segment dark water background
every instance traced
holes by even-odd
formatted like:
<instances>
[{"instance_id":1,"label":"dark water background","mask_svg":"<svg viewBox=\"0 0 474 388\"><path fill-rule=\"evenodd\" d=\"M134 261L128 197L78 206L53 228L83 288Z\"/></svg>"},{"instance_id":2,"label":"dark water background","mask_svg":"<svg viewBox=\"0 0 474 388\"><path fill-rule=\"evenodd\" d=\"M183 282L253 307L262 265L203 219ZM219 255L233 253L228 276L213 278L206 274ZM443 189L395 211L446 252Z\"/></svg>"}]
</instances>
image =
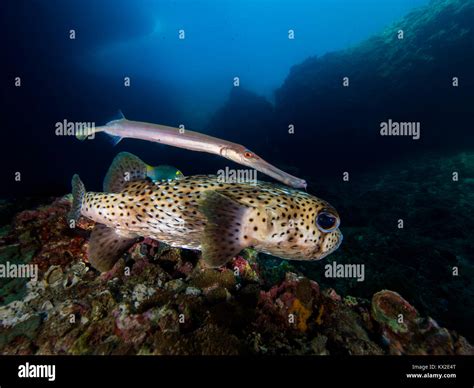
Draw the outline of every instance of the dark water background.
<instances>
[{"instance_id":1,"label":"dark water background","mask_svg":"<svg viewBox=\"0 0 474 388\"><path fill-rule=\"evenodd\" d=\"M59 138L54 135L54 124L62 120L95 122L99 125L114 117L120 108L129 119L175 125L182 123L191 129L209 131L213 115L225 105L233 88L233 76L240 76L240 88L265 97L273 103L275 90L282 85L292 66L312 56L347 47L362 41L426 1L404 0L350 2L344 1L281 1L269 2L238 1L100 1L24 1L2 2L2 28L6 43L3 49L2 91L5 95L1 113L3 138L2 145L2 194L56 194L68 190L70 175L79 172L89 186L98 188L104 173L114 154L124 149L138 153L150 163L173 163L187 173L212 172L221 161L212 157L135 141L127 141L115 148L100 140L90 144L81 144L70 138ZM289 145L285 121L258 128L232 128L236 118L220 124L216 132L228 138L237 139L278 164L284 163L303 170L318 161L311 155L302 163L291 162L296 155L301 155L299 148L309 137L313 139L311 147L315 152L322 147L317 135L332 128L314 126L303 129L306 140L296 135ZM16 170L24 173L21 185L12 184L11 176ZM17 76L22 76L22 88L15 88L12 79ZM131 88L123 87L123 76L131 76ZM184 29L187 35L184 41L178 40L178 29ZM69 29L76 29L76 40L69 40ZM288 29L295 30L295 41L288 40ZM334 150L337 160L344 160L344 155ZM311 167L304 172L311 174Z\"/></svg>"},{"instance_id":2,"label":"dark water background","mask_svg":"<svg viewBox=\"0 0 474 388\"><path fill-rule=\"evenodd\" d=\"M472 339L474 287L471 278L473 261L472 232L474 159L459 155L473 151L474 57L474 6L472 1L432 2L428 8L401 23L403 16L429 2L424 0L306 1L42 1L27 0L1 3L2 54L1 155L1 198L60 196L68 192L71 175L79 173L87 188L99 191L103 176L116 153L125 150L136 154L150 164L173 164L186 174L213 173L226 166L238 167L215 156L185 151L130 139L113 148L104 138L82 143L73 138L55 136L54 125L61 120L107 122L120 108L129 119L187 127L245 144L272 163L310 181L309 191L331 202L341 213L345 243L332 259L342 262L365 262L370 271L364 284L323 279L323 262L295 267L339 291L366 297L384 287L401 292L420 309ZM421 122L421 139L379 137L379 123L388 119ZM462 266L464 277L460 280L447 275L453 265ZM456 187L450 179L453 170L459 170L463 180ZM395 228L398 218L409 220L404 232ZM406 33L405 41L395 39L401 25ZM351 87L342 89L341 83L344 76L350 77ZM351 173L351 183L341 182L344 170ZM22 88L13 86L15 76L22 77ZM460 77L460 87L452 88L452 77ZM123 87L124 76L131 76L131 87ZM76 29L76 40L69 40L69 29ZM185 29L186 40L178 40L179 29ZM288 29L295 30L295 40L288 40ZM288 135L288 124L295 125L295 135ZM22 175L22 182L15 182L14 175L18 170ZM240 77L240 88L232 85L234 76Z\"/></svg>"}]
</instances>

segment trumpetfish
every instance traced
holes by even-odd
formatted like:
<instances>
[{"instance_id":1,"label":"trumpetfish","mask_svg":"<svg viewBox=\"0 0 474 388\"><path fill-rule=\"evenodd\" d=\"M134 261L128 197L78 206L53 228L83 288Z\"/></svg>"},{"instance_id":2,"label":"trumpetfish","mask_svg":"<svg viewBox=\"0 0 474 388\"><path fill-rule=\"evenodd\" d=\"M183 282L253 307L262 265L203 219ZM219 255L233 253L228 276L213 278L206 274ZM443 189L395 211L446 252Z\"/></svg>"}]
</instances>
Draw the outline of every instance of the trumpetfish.
<instances>
[{"instance_id":1,"label":"trumpetfish","mask_svg":"<svg viewBox=\"0 0 474 388\"><path fill-rule=\"evenodd\" d=\"M202 259L209 267L221 267L247 247L285 259L300 260L320 260L337 249L343 238L339 228L339 215L329 203L307 193L280 185L259 181L255 184L249 183L224 183L215 175L184 176L178 173L175 178L153 181L150 177L150 167L133 154L121 152L114 160L104 180L104 192L87 192L78 175L74 175L72 182L73 202L69 218L77 220L81 215L96 222L90 238L88 249L89 262L100 271L108 271L127 249L131 247L140 237L149 237L175 247L202 251Z\"/></svg>"},{"instance_id":2,"label":"trumpetfish","mask_svg":"<svg viewBox=\"0 0 474 388\"><path fill-rule=\"evenodd\" d=\"M89 136L96 133L101 132L105 133L113 137L115 144L119 142L122 138L134 138L173 146L190 150L204 152L219 155L242 165L252 168L273 178L291 187L306 189L307 185L306 181L296 177L279 169L266 161L243 145L221 139L211 136L189 130L182 130L178 128L162 125L128 120L122 117L121 119L108 122L106 125L87 129L88 130L77 132L76 137L80 140L84 140Z\"/></svg>"}]
</instances>

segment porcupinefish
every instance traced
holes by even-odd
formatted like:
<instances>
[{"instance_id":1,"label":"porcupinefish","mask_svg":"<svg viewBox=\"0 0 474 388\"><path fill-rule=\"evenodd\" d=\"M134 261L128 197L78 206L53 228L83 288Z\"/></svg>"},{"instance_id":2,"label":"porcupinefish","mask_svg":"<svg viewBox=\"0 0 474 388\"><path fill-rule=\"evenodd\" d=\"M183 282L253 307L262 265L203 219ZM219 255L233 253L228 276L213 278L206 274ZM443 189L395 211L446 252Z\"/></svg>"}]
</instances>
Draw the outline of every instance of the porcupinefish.
<instances>
[{"instance_id":1,"label":"porcupinefish","mask_svg":"<svg viewBox=\"0 0 474 388\"><path fill-rule=\"evenodd\" d=\"M339 229L340 218L335 209L325 201L304 192L279 185L260 181L256 183L227 183L212 175L181 176L176 179L154 182L148 176L149 166L132 154L121 153L114 160L104 182L104 192L86 192L78 174L72 178L73 203L69 218L76 219L81 215L96 222L90 238L88 250L89 260L97 270L106 271L141 237L149 237L175 247L202 251L202 260L210 267L221 267L247 247L285 259L298 260L320 260L337 249L342 241L342 234Z\"/></svg>"}]
</instances>

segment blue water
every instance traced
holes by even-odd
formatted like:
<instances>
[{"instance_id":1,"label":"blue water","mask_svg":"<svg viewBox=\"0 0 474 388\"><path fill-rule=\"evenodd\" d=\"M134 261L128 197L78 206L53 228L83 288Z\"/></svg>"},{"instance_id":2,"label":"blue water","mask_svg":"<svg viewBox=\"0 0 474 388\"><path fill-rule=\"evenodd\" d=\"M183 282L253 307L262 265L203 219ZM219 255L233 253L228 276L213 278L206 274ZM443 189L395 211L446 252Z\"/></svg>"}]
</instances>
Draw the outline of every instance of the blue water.
<instances>
[{"instance_id":1,"label":"blue water","mask_svg":"<svg viewBox=\"0 0 474 388\"><path fill-rule=\"evenodd\" d=\"M41 24L41 35L48 31L67 56L58 58L71 71L108 78L116 77L117 82L125 76L131 77L132 83L151 82L150 93L154 96L153 81L165 86L167 97L176 103L182 113L181 119L196 127L204 127L209 115L221 105L233 84L234 77L239 77L241 86L272 99L274 90L281 85L292 66L309 57L352 46L380 31L414 8L426 4L429 0L375 0L353 1L342 0L256 1L203 0L199 1L114 1L106 0L99 3L88 1L49 2L41 1L26 3L27 13L34 7L47 21L47 25ZM74 42L63 41L68 29L75 29L77 35ZM185 30L185 39L179 40L179 30ZM294 30L294 39L288 39L288 30Z\"/></svg>"},{"instance_id":2,"label":"blue water","mask_svg":"<svg viewBox=\"0 0 474 388\"><path fill-rule=\"evenodd\" d=\"M256 1L218 1L214 0L188 1L139 1L130 6L130 2L110 2L110 6L119 17L109 20L105 16L103 23L113 23L116 32L97 44L92 45L73 58L82 71L109 77L138 76L167 84L170 95L183 111L183 119L198 127L204 127L209 114L219 107L233 85L234 77L239 77L241 86L273 100L273 91L281 85L293 65L299 63L308 57L350 47L383 29L415 7L426 4L428 0L375 0L353 1L342 0ZM294 39L289 39L289 30L294 30ZM179 39L179 30L184 31L184 39ZM78 33L80 40L82 32L82 26Z\"/></svg>"}]
</instances>

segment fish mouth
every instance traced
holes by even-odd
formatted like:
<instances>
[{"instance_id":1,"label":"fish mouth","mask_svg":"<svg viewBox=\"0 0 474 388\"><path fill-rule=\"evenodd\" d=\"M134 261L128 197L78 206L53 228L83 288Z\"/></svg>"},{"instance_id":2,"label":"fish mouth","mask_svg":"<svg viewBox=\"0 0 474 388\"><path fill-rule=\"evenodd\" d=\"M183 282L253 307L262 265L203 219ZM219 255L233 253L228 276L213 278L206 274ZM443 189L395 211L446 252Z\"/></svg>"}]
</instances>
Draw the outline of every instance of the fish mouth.
<instances>
[{"instance_id":1,"label":"fish mouth","mask_svg":"<svg viewBox=\"0 0 474 388\"><path fill-rule=\"evenodd\" d=\"M342 232L338 229L337 228L338 241L336 245L329 250L323 253L319 256L314 259L315 260L321 260L328 256L337 250L340 246L341 245L344 238Z\"/></svg>"},{"instance_id":2,"label":"fish mouth","mask_svg":"<svg viewBox=\"0 0 474 388\"><path fill-rule=\"evenodd\" d=\"M342 243L342 242L344 239L344 237L341 231L338 229L339 240L338 241L337 245L332 249L331 253L338 249Z\"/></svg>"},{"instance_id":3,"label":"fish mouth","mask_svg":"<svg viewBox=\"0 0 474 388\"><path fill-rule=\"evenodd\" d=\"M263 159L259 159L253 166L249 166L255 168L259 171L279 181L283 182L287 185L296 188L306 189L308 183L303 179L298 178L281 170L265 161Z\"/></svg>"},{"instance_id":4,"label":"fish mouth","mask_svg":"<svg viewBox=\"0 0 474 388\"><path fill-rule=\"evenodd\" d=\"M220 148L219 153L220 155L237 163L254 169L279 181L290 187L301 189L307 189L307 182L303 179L294 176L274 166L266 161L256 154L249 151L241 145L230 143L231 144ZM245 156L246 153L251 153L250 157Z\"/></svg>"}]
</instances>

